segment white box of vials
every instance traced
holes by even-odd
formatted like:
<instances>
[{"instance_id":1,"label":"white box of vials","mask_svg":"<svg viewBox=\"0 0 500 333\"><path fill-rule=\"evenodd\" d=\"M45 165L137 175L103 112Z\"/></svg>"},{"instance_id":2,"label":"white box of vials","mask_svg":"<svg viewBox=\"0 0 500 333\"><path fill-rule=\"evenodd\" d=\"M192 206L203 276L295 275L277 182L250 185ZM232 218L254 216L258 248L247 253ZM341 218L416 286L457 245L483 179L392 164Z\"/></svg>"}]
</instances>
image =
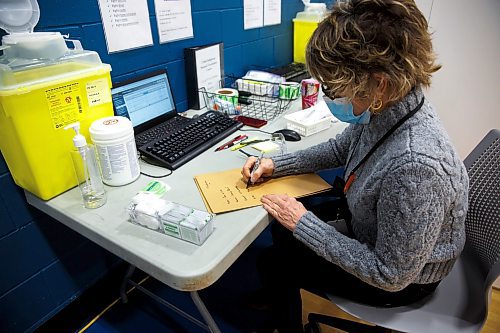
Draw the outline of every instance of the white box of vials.
<instances>
[{"instance_id":1,"label":"white box of vials","mask_svg":"<svg viewBox=\"0 0 500 333\"><path fill-rule=\"evenodd\" d=\"M151 195L137 194L127 208L129 215L129 221L147 228L199 245L203 243L213 231L213 222L214 214L192 208L169 201Z\"/></svg>"}]
</instances>

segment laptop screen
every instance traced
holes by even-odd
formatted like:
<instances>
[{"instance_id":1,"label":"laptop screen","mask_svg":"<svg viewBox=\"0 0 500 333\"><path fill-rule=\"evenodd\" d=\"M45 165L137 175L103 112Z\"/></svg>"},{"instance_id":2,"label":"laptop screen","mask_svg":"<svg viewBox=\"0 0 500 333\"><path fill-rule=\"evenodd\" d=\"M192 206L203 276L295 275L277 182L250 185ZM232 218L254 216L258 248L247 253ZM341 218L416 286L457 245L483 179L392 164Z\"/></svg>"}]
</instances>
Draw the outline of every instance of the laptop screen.
<instances>
[{"instance_id":1,"label":"laptop screen","mask_svg":"<svg viewBox=\"0 0 500 333\"><path fill-rule=\"evenodd\" d=\"M134 128L156 118L172 113L175 114L175 105L169 83L167 72L156 72L146 76L119 84L111 90L113 103L115 110L115 115L130 118Z\"/></svg>"}]
</instances>

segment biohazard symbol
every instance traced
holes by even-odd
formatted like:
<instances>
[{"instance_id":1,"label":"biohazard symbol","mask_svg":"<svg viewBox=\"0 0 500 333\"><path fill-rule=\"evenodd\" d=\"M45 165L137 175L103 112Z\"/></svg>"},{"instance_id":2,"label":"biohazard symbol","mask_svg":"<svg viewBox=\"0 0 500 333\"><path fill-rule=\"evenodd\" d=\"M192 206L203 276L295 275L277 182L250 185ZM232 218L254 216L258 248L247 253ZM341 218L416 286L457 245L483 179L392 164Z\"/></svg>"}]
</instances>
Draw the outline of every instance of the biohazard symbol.
<instances>
[{"instance_id":1,"label":"biohazard symbol","mask_svg":"<svg viewBox=\"0 0 500 333\"><path fill-rule=\"evenodd\" d=\"M69 95L68 97L65 98L66 103L69 103L67 104L71 103L72 99Z\"/></svg>"}]
</instances>

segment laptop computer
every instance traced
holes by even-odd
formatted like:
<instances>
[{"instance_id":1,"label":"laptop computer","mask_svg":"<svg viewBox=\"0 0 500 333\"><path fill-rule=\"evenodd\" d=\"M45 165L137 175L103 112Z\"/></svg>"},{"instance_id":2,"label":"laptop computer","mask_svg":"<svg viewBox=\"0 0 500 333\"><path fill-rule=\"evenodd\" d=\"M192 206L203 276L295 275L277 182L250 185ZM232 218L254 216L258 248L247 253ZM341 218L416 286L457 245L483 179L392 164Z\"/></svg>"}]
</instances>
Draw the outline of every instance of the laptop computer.
<instances>
[{"instance_id":1,"label":"laptop computer","mask_svg":"<svg viewBox=\"0 0 500 333\"><path fill-rule=\"evenodd\" d=\"M134 130L136 142L138 148L147 144L163 136L167 133L176 129L183 124L189 122L188 118L179 115L176 108L168 76L166 70L163 69L138 76L122 82L115 83L111 91L115 115L127 117L132 123Z\"/></svg>"},{"instance_id":2,"label":"laptop computer","mask_svg":"<svg viewBox=\"0 0 500 333\"><path fill-rule=\"evenodd\" d=\"M137 148L143 158L153 160L157 164L174 170L208 149L230 134L241 128L243 124L218 111L208 111L195 118L189 118L179 115L176 109L174 100L166 70L159 70L124 81L115 84L111 90L112 100L114 105L115 115L129 118L133 125Z\"/></svg>"}]
</instances>

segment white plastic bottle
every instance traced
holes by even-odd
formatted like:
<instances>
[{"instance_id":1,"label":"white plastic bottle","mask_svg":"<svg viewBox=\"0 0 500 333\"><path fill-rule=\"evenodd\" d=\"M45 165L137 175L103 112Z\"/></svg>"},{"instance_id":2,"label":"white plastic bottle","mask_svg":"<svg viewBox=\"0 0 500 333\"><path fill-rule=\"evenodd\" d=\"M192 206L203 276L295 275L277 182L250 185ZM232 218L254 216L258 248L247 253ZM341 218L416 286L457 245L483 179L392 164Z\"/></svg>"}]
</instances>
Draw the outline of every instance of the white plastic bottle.
<instances>
[{"instance_id":1,"label":"white plastic bottle","mask_svg":"<svg viewBox=\"0 0 500 333\"><path fill-rule=\"evenodd\" d=\"M72 128L76 134L73 139L73 142L76 149L70 153L74 166L79 188L82 194L84 206L87 208L98 208L105 204L106 200L106 195L102 181L99 167L96 156L95 149L92 145L87 144L85 137L79 133L80 123L76 122L68 125L64 128L67 129Z\"/></svg>"}]
</instances>

